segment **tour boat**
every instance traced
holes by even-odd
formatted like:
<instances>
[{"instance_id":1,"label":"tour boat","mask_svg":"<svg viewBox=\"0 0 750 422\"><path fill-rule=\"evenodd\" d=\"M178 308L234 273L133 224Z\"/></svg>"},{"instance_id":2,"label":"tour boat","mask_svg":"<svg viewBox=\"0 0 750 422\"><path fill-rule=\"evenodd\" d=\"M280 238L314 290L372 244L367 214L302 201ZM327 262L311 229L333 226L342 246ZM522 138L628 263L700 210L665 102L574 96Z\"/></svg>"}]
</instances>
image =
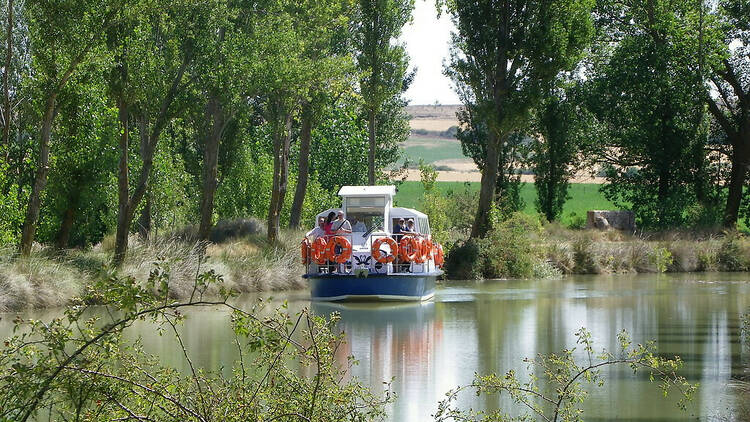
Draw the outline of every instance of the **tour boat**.
<instances>
[{"instance_id":1,"label":"tour boat","mask_svg":"<svg viewBox=\"0 0 750 422\"><path fill-rule=\"evenodd\" d=\"M416 210L392 206L396 190L394 186L343 186L338 193L342 200L342 208L327 209L316 216L315 225L319 218L342 211L352 227L352 233L319 236L314 239L306 237L302 242L302 259L306 269L305 278L309 281L312 299L319 301L389 301L424 301L434 296L436 278L442 275L443 249L439 243L432 241L428 216ZM393 230L401 219L414 221L414 228L410 234L394 234Z\"/></svg>"}]
</instances>

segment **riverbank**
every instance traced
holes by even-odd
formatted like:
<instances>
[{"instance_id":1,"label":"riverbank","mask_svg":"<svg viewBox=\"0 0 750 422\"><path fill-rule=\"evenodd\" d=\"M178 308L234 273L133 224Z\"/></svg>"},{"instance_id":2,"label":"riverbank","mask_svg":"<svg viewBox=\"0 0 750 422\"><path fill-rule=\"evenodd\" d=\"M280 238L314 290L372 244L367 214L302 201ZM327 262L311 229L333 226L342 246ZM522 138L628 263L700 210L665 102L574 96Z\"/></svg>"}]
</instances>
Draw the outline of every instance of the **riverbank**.
<instances>
[{"instance_id":1,"label":"riverbank","mask_svg":"<svg viewBox=\"0 0 750 422\"><path fill-rule=\"evenodd\" d=\"M170 296L177 300L189 297L198 273L212 270L223 277L225 287L241 292L272 291L300 288L304 287L299 254L299 240L304 234L299 231L284 231L278 244L270 245L261 231L240 236L219 236L220 240L215 243L203 243L195 241L184 231L143 241L138 235L131 236L127 259L117 271L111 267L114 245L110 237L89 249L58 250L37 245L30 257L17 257L14 249L0 249L0 312L14 311L26 308L43 308L63 306L82 293L95 281L115 275L131 276L136 280L146 280L157 262L169 272Z\"/></svg>"},{"instance_id":2,"label":"riverbank","mask_svg":"<svg viewBox=\"0 0 750 422\"><path fill-rule=\"evenodd\" d=\"M136 235L131 236L129 253L121 268L115 271L110 265L114 247L111 236L92 248L60 250L37 245L30 257L18 257L13 249L0 249L0 313L29 308L45 308L65 305L96 281L116 275L131 276L136 280L146 280L156 264L166 268L170 278L170 295L175 299L184 299L190 295L197 273L212 270L223 278L225 286L241 293L305 288L299 254L299 240L304 234L300 231L284 231L278 244L272 245L267 242L260 223L252 219L219 225L212 236L212 242L196 242L191 228L144 240ZM518 214L499 225L486 239L466 241L466 233L451 231L445 270L447 279L552 278L575 274L610 274L680 272L727 272L750 271L750 239L738 233L684 231L629 235L616 231L571 230L556 224L543 225L534 217Z\"/></svg>"}]
</instances>

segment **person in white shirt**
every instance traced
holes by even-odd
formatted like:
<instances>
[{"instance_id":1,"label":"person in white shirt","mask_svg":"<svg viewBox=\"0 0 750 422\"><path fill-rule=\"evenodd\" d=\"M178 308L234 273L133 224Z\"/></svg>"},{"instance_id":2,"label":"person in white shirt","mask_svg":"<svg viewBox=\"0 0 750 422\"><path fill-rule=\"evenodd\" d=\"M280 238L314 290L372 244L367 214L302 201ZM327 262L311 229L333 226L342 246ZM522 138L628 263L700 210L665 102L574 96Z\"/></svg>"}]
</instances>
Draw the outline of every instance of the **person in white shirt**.
<instances>
[{"instance_id":1,"label":"person in white shirt","mask_svg":"<svg viewBox=\"0 0 750 422\"><path fill-rule=\"evenodd\" d=\"M352 232L352 227L349 221L345 219L343 211L338 211L337 216L338 218L333 223L332 229L334 233L338 235L343 234L347 234Z\"/></svg>"},{"instance_id":2,"label":"person in white shirt","mask_svg":"<svg viewBox=\"0 0 750 422\"><path fill-rule=\"evenodd\" d=\"M367 231L367 227L366 226L363 222L359 221L356 215L352 215L351 217L351 221L352 231L355 232L363 232Z\"/></svg>"},{"instance_id":3,"label":"person in white shirt","mask_svg":"<svg viewBox=\"0 0 750 422\"><path fill-rule=\"evenodd\" d=\"M311 241L315 241L318 237L321 237L325 236L325 232L324 228L325 222L325 218L323 217L319 217L318 220L318 226L307 232L305 236L309 238L312 238Z\"/></svg>"}]
</instances>

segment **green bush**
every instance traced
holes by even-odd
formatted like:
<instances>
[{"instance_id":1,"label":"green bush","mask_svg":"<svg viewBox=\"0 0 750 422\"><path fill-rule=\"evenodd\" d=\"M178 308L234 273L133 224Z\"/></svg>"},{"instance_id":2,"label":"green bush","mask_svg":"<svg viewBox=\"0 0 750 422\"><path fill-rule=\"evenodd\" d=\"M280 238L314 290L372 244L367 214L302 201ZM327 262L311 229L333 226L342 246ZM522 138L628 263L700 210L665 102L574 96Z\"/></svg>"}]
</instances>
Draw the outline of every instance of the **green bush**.
<instances>
[{"instance_id":1,"label":"green bush","mask_svg":"<svg viewBox=\"0 0 750 422\"><path fill-rule=\"evenodd\" d=\"M568 222L567 228L574 230L583 230L586 226L586 217L578 215L574 212L570 212Z\"/></svg>"},{"instance_id":2,"label":"green bush","mask_svg":"<svg viewBox=\"0 0 750 422\"><path fill-rule=\"evenodd\" d=\"M716 257L719 268L723 271L745 271L747 268L747 261L739 239L736 234L729 234L720 245Z\"/></svg>"},{"instance_id":3,"label":"green bush","mask_svg":"<svg viewBox=\"0 0 750 422\"><path fill-rule=\"evenodd\" d=\"M544 261L545 252L542 241L543 229L538 219L521 213L513 213L507 220L495 223L495 227L484 239L470 239L463 243L455 245L448 256L446 267L447 277L455 279L471 279L508 277L513 278L528 278L537 276L560 275L557 271Z\"/></svg>"},{"instance_id":4,"label":"green bush","mask_svg":"<svg viewBox=\"0 0 750 422\"><path fill-rule=\"evenodd\" d=\"M483 272L481 267L480 254L480 247L475 239L469 239L463 242L457 242L452 245L449 252L446 257L445 265L444 269L447 277L451 279L466 280L475 280L483 278Z\"/></svg>"}]
</instances>

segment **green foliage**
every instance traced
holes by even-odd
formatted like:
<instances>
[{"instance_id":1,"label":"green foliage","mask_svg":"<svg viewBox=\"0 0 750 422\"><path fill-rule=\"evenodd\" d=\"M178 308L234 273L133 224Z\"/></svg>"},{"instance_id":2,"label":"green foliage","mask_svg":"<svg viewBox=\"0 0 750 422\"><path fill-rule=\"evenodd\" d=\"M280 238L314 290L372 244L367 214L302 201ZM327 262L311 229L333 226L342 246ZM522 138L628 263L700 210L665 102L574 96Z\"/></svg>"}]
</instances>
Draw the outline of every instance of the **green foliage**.
<instances>
[{"instance_id":1,"label":"green foliage","mask_svg":"<svg viewBox=\"0 0 750 422\"><path fill-rule=\"evenodd\" d=\"M514 171L521 152L521 134L528 124L530 110L538 106L543 96L560 72L572 70L581 58L594 33L591 12L595 2L588 0L551 0L540 2L512 2L500 7L492 1L440 0L438 4L439 11L446 10L458 30L452 34L450 58L444 73L452 79L464 107L458 116L461 124L457 137L462 141L465 153L470 153L484 173L479 207L472 235L485 235L489 229L487 216L492 202L499 198L504 201L501 205L509 213L524 208L518 201L518 180ZM492 163L480 164L489 159Z\"/></svg>"},{"instance_id":2,"label":"green foliage","mask_svg":"<svg viewBox=\"0 0 750 422\"><path fill-rule=\"evenodd\" d=\"M554 272L550 272L549 267L544 266L544 248L539 241L543 235L543 228L537 218L519 213L515 213L509 217L500 221L496 221L492 229L484 239L471 239L452 247L446 259L446 272L448 277L454 279L474 279L507 277L512 278L528 278L539 276L559 275Z\"/></svg>"},{"instance_id":3,"label":"green foliage","mask_svg":"<svg viewBox=\"0 0 750 422\"><path fill-rule=\"evenodd\" d=\"M583 113L570 98L558 98L553 95L544 102L537 114L538 125L541 136L533 140L533 154L531 158L534 167L537 196L535 203L536 209L550 222L556 220L561 216L565 202L571 197L568 192L569 182L581 164L579 157L579 146L583 141L583 137L585 121L581 117Z\"/></svg>"},{"instance_id":4,"label":"green foliage","mask_svg":"<svg viewBox=\"0 0 750 422\"><path fill-rule=\"evenodd\" d=\"M721 271L746 271L748 266L747 260L747 256L740 242L738 235L734 233L729 233L721 243L716 255L716 261Z\"/></svg>"},{"instance_id":5,"label":"green foliage","mask_svg":"<svg viewBox=\"0 0 750 422\"><path fill-rule=\"evenodd\" d=\"M148 415L148 420L218 420L239 421L292 417L318 421L339 420L365 421L384 417L383 407L392 397L388 388L384 397L376 397L355 380L345 381L349 367L340 368L333 359L344 338L335 328L337 317L326 320L304 310L292 317L284 308L267 311L261 301L248 312L226 303L235 294L224 287L222 277L211 270L196 276L190 300L182 303L169 300L169 265L157 263L143 286L132 278L112 277L95 286L60 318L49 321L16 319L15 335L7 340L0 351L0 378L6 387L0 393L0 417L4 420L28 421L42 411L53 420L66 420L77 415L88 415L86 420L138 419ZM231 324L240 356L230 372L208 372L193 366L178 327L185 319L184 309L222 306L231 312ZM137 320L152 324L159 333L175 337L191 369L186 374L164 366L143 352L139 342L127 343L124 334ZM212 288L219 292L220 298L211 300L204 298ZM97 303L101 312L93 312L89 303Z\"/></svg>"},{"instance_id":6,"label":"green foliage","mask_svg":"<svg viewBox=\"0 0 750 422\"><path fill-rule=\"evenodd\" d=\"M433 165L427 164L422 160L420 158L419 166L421 182L424 190L427 194L431 192L435 184L438 174Z\"/></svg>"},{"instance_id":7,"label":"green foliage","mask_svg":"<svg viewBox=\"0 0 750 422\"><path fill-rule=\"evenodd\" d=\"M649 259L653 265L655 265L657 272L662 273L666 272L669 267L673 264L673 257L671 252L666 248L662 247L658 247L653 249L649 255Z\"/></svg>"},{"instance_id":8,"label":"green foliage","mask_svg":"<svg viewBox=\"0 0 750 422\"><path fill-rule=\"evenodd\" d=\"M651 3L616 4L609 13L612 32L618 41L614 49L606 48L600 50L605 54L594 69L589 98L593 112L603 125L601 142L606 146L595 145L592 152L608 165L606 175L610 183L603 188L605 195L619 206L631 205L640 227L651 228L679 227L685 223L686 209L694 203L710 203L709 177L706 173L706 131L701 76L695 71L700 59L695 37L700 33L695 3L672 3L665 0ZM623 25L615 16L633 16L633 21Z\"/></svg>"},{"instance_id":9,"label":"green foliage","mask_svg":"<svg viewBox=\"0 0 750 422\"><path fill-rule=\"evenodd\" d=\"M605 379L601 369L612 366L628 366L634 373L646 372L651 382L659 381L658 387L665 396L670 393L678 395L677 407L684 412L687 404L696 392L698 385L690 383L678 373L683 363L679 357L672 359L663 358L658 355L653 343L633 345L628 333L623 330L618 335L619 348L616 354L605 350L598 353L594 350L594 344L591 333L583 327L575 333L577 347L546 355L539 354L535 359L525 359L530 369L527 382L512 369L503 375L492 374L486 375L476 374L473 383L449 391L446 398L440 402L434 416L436 421L456 421L460 420L483 421L523 421L527 420L566 421L580 421L583 416L582 405L588 394L585 386L604 387ZM456 407L456 403L465 391L472 391L477 395L505 395L522 410L515 414L509 414L500 409L492 411L482 411L462 410ZM538 373L541 372L549 390L540 386Z\"/></svg>"},{"instance_id":10,"label":"green foliage","mask_svg":"<svg viewBox=\"0 0 750 422\"><path fill-rule=\"evenodd\" d=\"M451 230L453 226L447 212L450 200L438 192L427 191L422 198L422 211L429 216L429 221L432 239L444 245L449 245L451 241Z\"/></svg>"}]
</instances>

